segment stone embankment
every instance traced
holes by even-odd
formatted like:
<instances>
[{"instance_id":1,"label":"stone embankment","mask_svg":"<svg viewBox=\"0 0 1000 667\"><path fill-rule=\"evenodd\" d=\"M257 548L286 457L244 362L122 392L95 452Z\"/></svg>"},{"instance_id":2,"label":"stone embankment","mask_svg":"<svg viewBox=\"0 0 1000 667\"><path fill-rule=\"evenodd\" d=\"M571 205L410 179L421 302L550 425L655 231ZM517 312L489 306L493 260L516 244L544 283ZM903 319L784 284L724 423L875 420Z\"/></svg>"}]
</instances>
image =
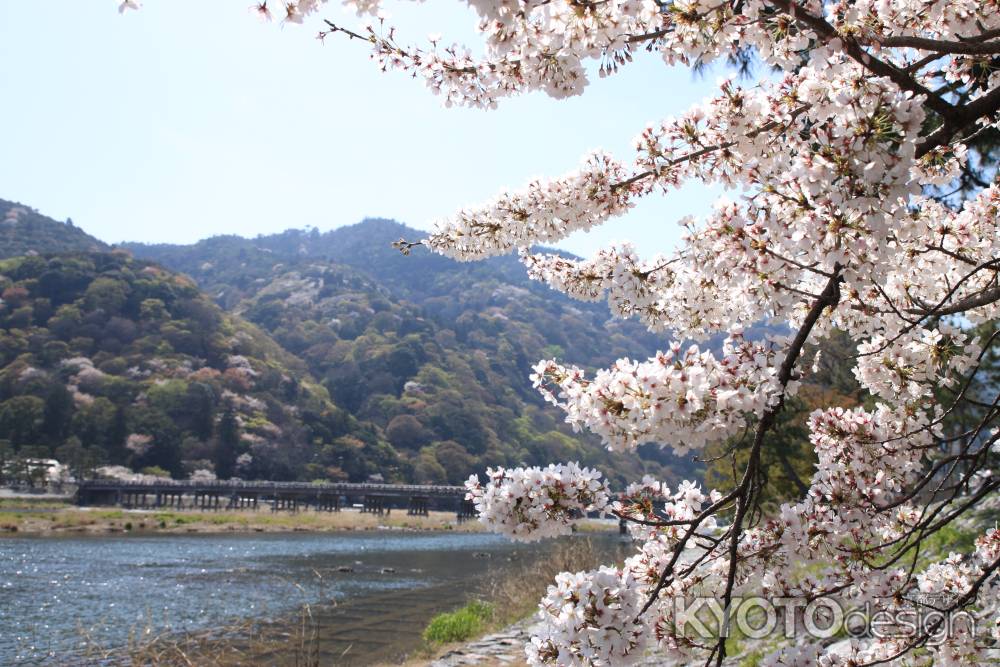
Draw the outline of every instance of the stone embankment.
<instances>
[{"instance_id":1,"label":"stone embankment","mask_svg":"<svg viewBox=\"0 0 1000 667\"><path fill-rule=\"evenodd\" d=\"M524 645L530 638L532 622L530 619L512 625L500 632L491 634L452 650L430 663L429 667L462 667L476 665L482 667L491 667L495 665L518 665L524 663Z\"/></svg>"},{"instance_id":2,"label":"stone embankment","mask_svg":"<svg viewBox=\"0 0 1000 667\"><path fill-rule=\"evenodd\" d=\"M429 663L428 667L464 667L471 666L486 667L515 666L524 665L524 646L529 640L533 630L534 620L529 619L517 623L499 632L491 634L452 650ZM642 667L665 666L671 663L658 656L650 656L636 664Z\"/></svg>"}]
</instances>

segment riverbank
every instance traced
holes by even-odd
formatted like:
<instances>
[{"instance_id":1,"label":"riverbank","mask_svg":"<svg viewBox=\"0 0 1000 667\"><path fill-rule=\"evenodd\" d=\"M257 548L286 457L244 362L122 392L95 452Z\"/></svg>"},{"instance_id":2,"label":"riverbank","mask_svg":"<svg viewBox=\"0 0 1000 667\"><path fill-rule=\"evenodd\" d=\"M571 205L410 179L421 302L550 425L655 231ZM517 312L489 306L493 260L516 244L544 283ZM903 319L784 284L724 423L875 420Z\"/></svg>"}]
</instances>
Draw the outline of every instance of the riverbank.
<instances>
[{"instance_id":1,"label":"riverbank","mask_svg":"<svg viewBox=\"0 0 1000 667\"><path fill-rule=\"evenodd\" d=\"M390 530L465 532L483 532L483 526L476 520L458 521L454 512L431 511L428 516L411 516L402 510L380 515L345 509L339 512L305 510L297 512L241 511L162 510L79 507L64 501L48 499L0 498L0 535L35 535L157 533L234 533L313 532ZM583 532L603 532L617 529L612 521L588 520L580 525Z\"/></svg>"},{"instance_id":2,"label":"riverbank","mask_svg":"<svg viewBox=\"0 0 1000 667\"><path fill-rule=\"evenodd\" d=\"M511 568L502 576L496 577L481 593L481 598L476 598L460 609L433 617L424 632L424 642L421 648L411 654L401 667L463 667L473 665L480 667L521 667L526 665L524 647L536 629L538 603L559 572L593 569L599 565L618 561L628 553L630 546L626 541L596 541L586 536L578 536L553 547L543 558ZM434 636L444 636L446 641L435 641ZM470 616L477 622L461 621ZM377 667L390 667L388 662Z\"/></svg>"},{"instance_id":3,"label":"riverbank","mask_svg":"<svg viewBox=\"0 0 1000 667\"><path fill-rule=\"evenodd\" d=\"M243 511L155 510L104 508L83 508L52 501L25 502L3 499L0 503L0 534L53 535L76 534L141 533L298 532L363 531L387 529L421 531L478 532L483 529L477 520L459 522L453 512L432 512L427 516L409 516L404 511L381 515L349 510L338 512L323 512L308 510L296 512Z\"/></svg>"}]
</instances>

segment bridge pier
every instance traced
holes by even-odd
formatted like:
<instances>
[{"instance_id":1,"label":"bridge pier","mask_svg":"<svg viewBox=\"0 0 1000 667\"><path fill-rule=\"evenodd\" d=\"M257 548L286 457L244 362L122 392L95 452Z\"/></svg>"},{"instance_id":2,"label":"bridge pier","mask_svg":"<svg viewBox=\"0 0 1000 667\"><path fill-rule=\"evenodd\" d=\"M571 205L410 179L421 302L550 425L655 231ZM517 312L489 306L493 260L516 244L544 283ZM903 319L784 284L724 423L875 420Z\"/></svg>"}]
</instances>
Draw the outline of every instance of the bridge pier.
<instances>
[{"instance_id":1,"label":"bridge pier","mask_svg":"<svg viewBox=\"0 0 1000 667\"><path fill-rule=\"evenodd\" d=\"M257 494L238 493L231 494L227 503L226 508L229 509L242 510L247 509L256 510L258 506Z\"/></svg>"},{"instance_id":2,"label":"bridge pier","mask_svg":"<svg viewBox=\"0 0 1000 667\"><path fill-rule=\"evenodd\" d=\"M196 493L195 498L195 505L202 511L219 511L221 504L221 500L220 496L217 492L201 491Z\"/></svg>"},{"instance_id":3,"label":"bridge pier","mask_svg":"<svg viewBox=\"0 0 1000 667\"><path fill-rule=\"evenodd\" d=\"M339 512L340 510L340 500L339 495L334 494L332 495L321 494L317 496L316 505L316 511Z\"/></svg>"},{"instance_id":4,"label":"bridge pier","mask_svg":"<svg viewBox=\"0 0 1000 667\"><path fill-rule=\"evenodd\" d=\"M272 511L274 512L286 510L295 513L299 512L299 500L298 496L284 496L276 494L272 500Z\"/></svg>"},{"instance_id":5,"label":"bridge pier","mask_svg":"<svg viewBox=\"0 0 1000 667\"><path fill-rule=\"evenodd\" d=\"M363 507L362 512L373 513L378 515L389 514L391 510L386 497L380 495L366 494L363 499Z\"/></svg>"},{"instance_id":6,"label":"bridge pier","mask_svg":"<svg viewBox=\"0 0 1000 667\"><path fill-rule=\"evenodd\" d=\"M409 500L408 515L425 516L429 516L429 498L421 496L411 496Z\"/></svg>"},{"instance_id":7,"label":"bridge pier","mask_svg":"<svg viewBox=\"0 0 1000 667\"><path fill-rule=\"evenodd\" d=\"M463 498L459 500L457 511L457 519L460 523L466 520L476 518L476 513L474 501L467 500Z\"/></svg>"}]
</instances>

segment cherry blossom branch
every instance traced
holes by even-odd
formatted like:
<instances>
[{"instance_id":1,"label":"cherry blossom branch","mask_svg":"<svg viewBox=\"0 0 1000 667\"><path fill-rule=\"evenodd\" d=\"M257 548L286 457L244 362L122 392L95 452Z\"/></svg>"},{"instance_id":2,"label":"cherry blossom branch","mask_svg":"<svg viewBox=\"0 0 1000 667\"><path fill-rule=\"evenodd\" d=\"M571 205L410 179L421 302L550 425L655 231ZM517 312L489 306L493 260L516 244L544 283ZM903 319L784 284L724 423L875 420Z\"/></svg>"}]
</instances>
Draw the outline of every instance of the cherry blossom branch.
<instances>
[{"instance_id":1,"label":"cherry blossom branch","mask_svg":"<svg viewBox=\"0 0 1000 667\"><path fill-rule=\"evenodd\" d=\"M801 23L814 31L821 37L828 41L834 39L841 40L842 50L854 60L872 73L889 79L903 90L926 97L927 106L944 117L951 118L956 108L943 100L902 70L863 50L860 44L851 36L842 34L823 18L815 16L797 4L796 0L768 0L769 3L783 10L795 21Z\"/></svg>"},{"instance_id":2,"label":"cherry blossom branch","mask_svg":"<svg viewBox=\"0 0 1000 667\"><path fill-rule=\"evenodd\" d=\"M784 392L792 378L794 367L813 329L816 325L824 310L836 307L840 301L841 267L837 266L827 282L823 291L813 303L790 345L778 372L777 381L782 390L776 404L766 410L758 423L745 472L737 490L737 510L732 524L729 551L729 565L724 593L722 597L724 613L728 616L731 612L732 598L738 564L738 550L743 527L743 522L754 496L753 484L757 477L765 436L774 424L778 414L784 406ZM721 667L726 656L726 636L719 638L716 666Z\"/></svg>"}]
</instances>

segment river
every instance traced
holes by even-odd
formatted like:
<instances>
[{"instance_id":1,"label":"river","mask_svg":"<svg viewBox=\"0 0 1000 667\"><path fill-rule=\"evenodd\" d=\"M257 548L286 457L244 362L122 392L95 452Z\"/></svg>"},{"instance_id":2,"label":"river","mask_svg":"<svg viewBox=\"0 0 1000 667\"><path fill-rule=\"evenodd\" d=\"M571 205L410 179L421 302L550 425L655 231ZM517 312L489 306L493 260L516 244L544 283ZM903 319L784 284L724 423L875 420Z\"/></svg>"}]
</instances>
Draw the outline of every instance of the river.
<instances>
[{"instance_id":1,"label":"river","mask_svg":"<svg viewBox=\"0 0 1000 667\"><path fill-rule=\"evenodd\" d=\"M323 641L324 664L362 664L399 658L418 644L421 631L432 614L461 605L499 571L544 555L545 545L520 546L494 535L468 533L414 533L380 531L360 533L336 533L35 537L0 538L0 665L61 665L80 661L97 648L127 644L131 632L191 632L259 618L293 625L308 604ZM600 536L610 547L615 538Z\"/></svg>"}]
</instances>

